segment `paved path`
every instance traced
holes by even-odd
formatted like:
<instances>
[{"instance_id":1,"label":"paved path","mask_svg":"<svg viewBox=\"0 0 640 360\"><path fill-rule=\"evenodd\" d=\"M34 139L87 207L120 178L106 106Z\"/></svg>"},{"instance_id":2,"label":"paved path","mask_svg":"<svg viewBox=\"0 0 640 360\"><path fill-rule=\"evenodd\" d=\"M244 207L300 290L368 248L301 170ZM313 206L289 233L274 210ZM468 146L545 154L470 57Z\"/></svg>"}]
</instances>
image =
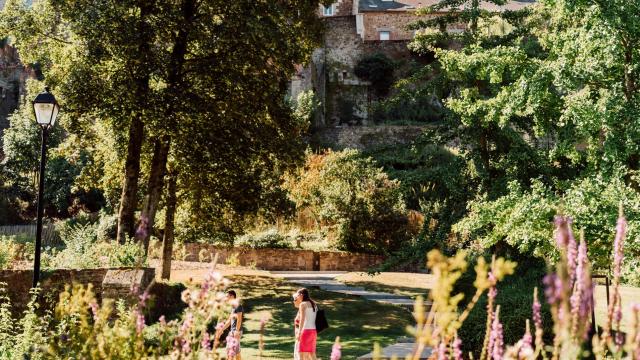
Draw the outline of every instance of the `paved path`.
<instances>
[{"instance_id":1,"label":"paved path","mask_svg":"<svg viewBox=\"0 0 640 360\"><path fill-rule=\"evenodd\" d=\"M293 272L284 271L280 272L270 272L275 276L305 287L314 288L319 288L323 290L353 296L359 296L371 301L402 306L410 310L413 310L414 300L406 296L381 292L369 291L361 287L349 286L335 280L335 278L345 273L343 272Z\"/></svg>"},{"instance_id":2,"label":"paved path","mask_svg":"<svg viewBox=\"0 0 640 360\"><path fill-rule=\"evenodd\" d=\"M270 272L274 276L283 279L298 285L310 288L313 287L326 291L353 296L359 296L371 301L388 304L398 305L413 311L414 300L406 296L382 292L369 291L361 287L348 286L336 280L336 278L345 272L293 272L283 271L281 272ZM382 349L382 359L391 359L394 355L400 359L412 354L415 348L415 344L410 342L411 339L405 339L395 344ZM431 349L425 349L419 359L427 359L431 353ZM358 360L364 360L373 359L373 353L359 357Z\"/></svg>"}]
</instances>

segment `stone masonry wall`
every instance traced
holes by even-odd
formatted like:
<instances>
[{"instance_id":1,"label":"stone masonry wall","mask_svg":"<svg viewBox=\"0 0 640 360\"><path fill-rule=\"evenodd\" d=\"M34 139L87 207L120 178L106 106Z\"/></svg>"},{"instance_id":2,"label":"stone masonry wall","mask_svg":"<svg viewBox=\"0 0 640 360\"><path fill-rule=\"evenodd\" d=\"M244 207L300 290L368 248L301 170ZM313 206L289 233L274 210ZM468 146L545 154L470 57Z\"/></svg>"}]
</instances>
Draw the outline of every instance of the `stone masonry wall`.
<instances>
[{"instance_id":1,"label":"stone masonry wall","mask_svg":"<svg viewBox=\"0 0 640 360\"><path fill-rule=\"evenodd\" d=\"M131 284L122 282L121 284L114 283L108 284L103 284L104 279L110 271L115 271L123 273L140 271L144 274L141 278L145 280L142 283L136 284L139 288L145 288L155 276L155 270L151 268L137 269L124 268L120 269L91 269L77 270L59 269L51 271L43 271L41 275L41 295L54 301L57 301L59 294L64 290L65 285L80 284L85 285L92 284L94 292L98 301L101 301L104 293L112 292L114 294L121 294L120 288L126 287L130 293ZM19 313L23 311L31 298L30 292L33 276L33 270L0 270L0 283L6 284L7 295L11 301L14 313ZM116 287L116 292L112 291L111 287ZM125 296L129 294L122 293L121 295Z\"/></svg>"},{"instance_id":2,"label":"stone masonry wall","mask_svg":"<svg viewBox=\"0 0 640 360\"><path fill-rule=\"evenodd\" d=\"M216 254L218 254L218 262L224 264L229 263L232 258L242 266L254 266L258 269L276 271L367 271L370 267L380 264L384 261L384 257L374 255L324 251L320 252L305 250L271 249L225 248L220 248L209 244L187 243L185 245L187 254L186 261L211 261Z\"/></svg>"},{"instance_id":3,"label":"stone masonry wall","mask_svg":"<svg viewBox=\"0 0 640 360\"><path fill-rule=\"evenodd\" d=\"M335 12L335 16L349 16L354 14L352 12L353 8L353 0L339 0L335 5L336 9Z\"/></svg>"},{"instance_id":4,"label":"stone masonry wall","mask_svg":"<svg viewBox=\"0 0 640 360\"><path fill-rule=\"evenodd\" d=\"M386 11L388 12L365 12L363 16L363 28L364 26L363 40L370 41L379 40L379 31L390 31L390 40L400 40L409 41L413 39L415 31L407 29L407 26L419 19L425 20L440 16L440 14L433 14L418 16L413 12ZM454 24L449 26L448 31L453 32L457 32L461 31L465 28L465 24Z\"/></svg>"},{"instance_id":5,"label":"stone masonry wall","mask_svg":"<svg viewBox=\"0 0 640 360\"><path fill-rule=\"evenodd\" d=\"M408 144L422 134L429 126L404 126L382 125L380 126L360 126L327 128L322 130L316 131L310 139L311 145L315 148L330 148L338 150L348 148L363 150L384 146Z\"/></svg>"}]
</instances>

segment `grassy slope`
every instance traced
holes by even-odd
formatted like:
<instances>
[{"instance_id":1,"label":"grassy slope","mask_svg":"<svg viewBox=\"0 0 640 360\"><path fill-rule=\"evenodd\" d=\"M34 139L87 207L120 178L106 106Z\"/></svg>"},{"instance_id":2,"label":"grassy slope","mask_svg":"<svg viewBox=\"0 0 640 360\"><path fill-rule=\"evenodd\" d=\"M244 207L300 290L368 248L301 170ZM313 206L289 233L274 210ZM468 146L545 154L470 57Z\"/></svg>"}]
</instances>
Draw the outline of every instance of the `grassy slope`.
<instances>
[{"instance_id":1,"label":"grassy slope","mask_svg":"<svg viewBox=\"0 0 640 360\"><path fill-rule=\"evenodd\" d=\"M330 328L318 336L318 358L328 360L335 337L340 336L343 349L343 358L352 359L371 351L374 341L384 346L394 343L397 337L406 335L405 328L413 322L409 312L393 305L383 305L357 298L312 289L312 295L327 312ZM270 277L256 277L236 276L231 278L235 283L231 286L239 291L246 310L245 334L243 338L243 358L248 359L258 359L259 323L264 313L270 313L272 317L265 331L265 350L263 358L284 359L291 359L294 344L292 325L296 309L292 306L291 295L296 289L290 284Z\"/></svg>"}]
</instances>

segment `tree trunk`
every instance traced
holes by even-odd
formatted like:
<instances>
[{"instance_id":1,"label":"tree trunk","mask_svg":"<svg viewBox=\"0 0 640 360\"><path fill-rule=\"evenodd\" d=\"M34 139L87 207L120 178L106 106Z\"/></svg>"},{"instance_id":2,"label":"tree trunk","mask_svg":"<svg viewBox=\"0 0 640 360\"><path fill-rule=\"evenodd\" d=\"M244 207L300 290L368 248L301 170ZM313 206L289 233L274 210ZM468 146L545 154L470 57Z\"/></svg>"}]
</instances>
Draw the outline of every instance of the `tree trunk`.
<instances>
[{"instance_id":1,"label":"tree trunk","mask_svg":"<svg viewBox=\"0 0 640 360\"><path fill-rule=\"evenodd\" d=\"M144 134L144 124L141 117L137 116L132 119L129 130L129 139L125 169L125 175L120 202L118 222L117 242L124 243L127 237L133 236L134 228L134 216L137 203L137 199L138 181L140 173L140 158Z\"/></svg>"},{"instance_id":2,"label":"tree trunk","mask_svg":"<svg viewBox=\"0 0 640 360\"><path fill-rule=\"evenodd\" d=\"M165 221L165 228L163 240L162 259L162 266L161 279L170 279L172 254L173 252L174 230L174 220L177 203L177 197L176 193L177 189L177 173L170 173L168 180L168 184L167 201Z\"/></svg>"},{"instance_id":3,"label":"tree trunk","mask_svg":"<svg viewBox=\"0 0 640 360\"><path fill-rule=\"evenodd\" d=\"M625 97L627 101L631 101L636 91L636 79L634 69L634 61L633 56L634 48L629 40L623 38L622 45L623 43L625 61L624 59L624 89Z\"/></svg>"},{"instance_id":4,"label":"tree trunk","mask_svg":"<svg viewBox=\"0 0 640 360\"><path fill-rule=\"evenodd\" d=\"M125 174L120 202L117 239L118 243L124 243L126 238L134 236L135 214L137 203L137 195L140 172L140 157L144 140L144 124L143 111L148 105L148 98L150 91L149 83L150 79L148 64L148 58L151 54L151 47L152 35L147 19L151 13L154 5L153 1L143 0L139 4L140 18L137 25L138 29L137 46L138 53L137 58L130 61L136 75L134 96L137 101L137 108L133 114L129 130L128 146L125 167Z\"/></svg>"},{"instance_id":5,"label":"tree trunk","mask_svg":"<svg viewBox=\"0 0 640 360\"><path fill-rule=\"evenodd\" d=\"M146 197L141 217L140 230L137 239L142 242L145 250L145 255L148 251L149 239L152 233L155 220L156 211L160 200L163 186L171 140L170 135L165 135L160 139L156 140L150 173L148 193ZM167 93L173 96L178 93L182 82L183 69L186 58L190 25L197 11L195 0L184 0L181 7L183 24L175 37L168 67L169 73L167 79ZM170 132L175 129L175 102L169 101L166 109L164 115L167 120L167 127Z\"/></svg>"},{"instance_id":6,"label":"tree trunk","mask_svg":"<svg viewBox=\"0 0 640 360\"><path fill-rule=\"evenodd\" d=\"M166 167L171 141L171 137L166 135L161 138L156 138L154 146L154 150L148 182L148 192L145 199L142 210L138 233L136 233L136 239L142 243L146 254L148 251L150 237L152 234L155 221L155 216L162 193L164 185L164 178L166 174Z\"/></svg>"}]
</instances>

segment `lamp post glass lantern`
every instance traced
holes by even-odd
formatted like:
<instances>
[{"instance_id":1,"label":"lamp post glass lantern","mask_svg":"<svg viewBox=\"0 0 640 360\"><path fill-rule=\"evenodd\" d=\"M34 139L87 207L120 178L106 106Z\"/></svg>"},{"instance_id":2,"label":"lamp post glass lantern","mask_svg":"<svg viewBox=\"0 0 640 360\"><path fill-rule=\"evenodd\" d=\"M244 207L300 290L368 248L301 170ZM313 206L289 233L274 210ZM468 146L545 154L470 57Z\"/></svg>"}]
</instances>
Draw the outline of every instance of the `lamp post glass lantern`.
<instances>
[{"instance_id":1,"label":"lamp post glass lantern","mask_svg":"<svg viewBox=\"0 0 640 360\"><path fill-rule=\"evenodd\" d=\"M40 126L42 135L40 168L39 175L39 185L37 201L37 226L35 248L33 282L33 288L37 287L39 280L43 221L44 201L43 195L44 191L44 181L46 158L46 145L49 131L55 124L59 111L59 106L54 96L50 93L47 87L45 91L37 95L33 102L33 106L37 122Z\"/></svg>"}]
</instances>

